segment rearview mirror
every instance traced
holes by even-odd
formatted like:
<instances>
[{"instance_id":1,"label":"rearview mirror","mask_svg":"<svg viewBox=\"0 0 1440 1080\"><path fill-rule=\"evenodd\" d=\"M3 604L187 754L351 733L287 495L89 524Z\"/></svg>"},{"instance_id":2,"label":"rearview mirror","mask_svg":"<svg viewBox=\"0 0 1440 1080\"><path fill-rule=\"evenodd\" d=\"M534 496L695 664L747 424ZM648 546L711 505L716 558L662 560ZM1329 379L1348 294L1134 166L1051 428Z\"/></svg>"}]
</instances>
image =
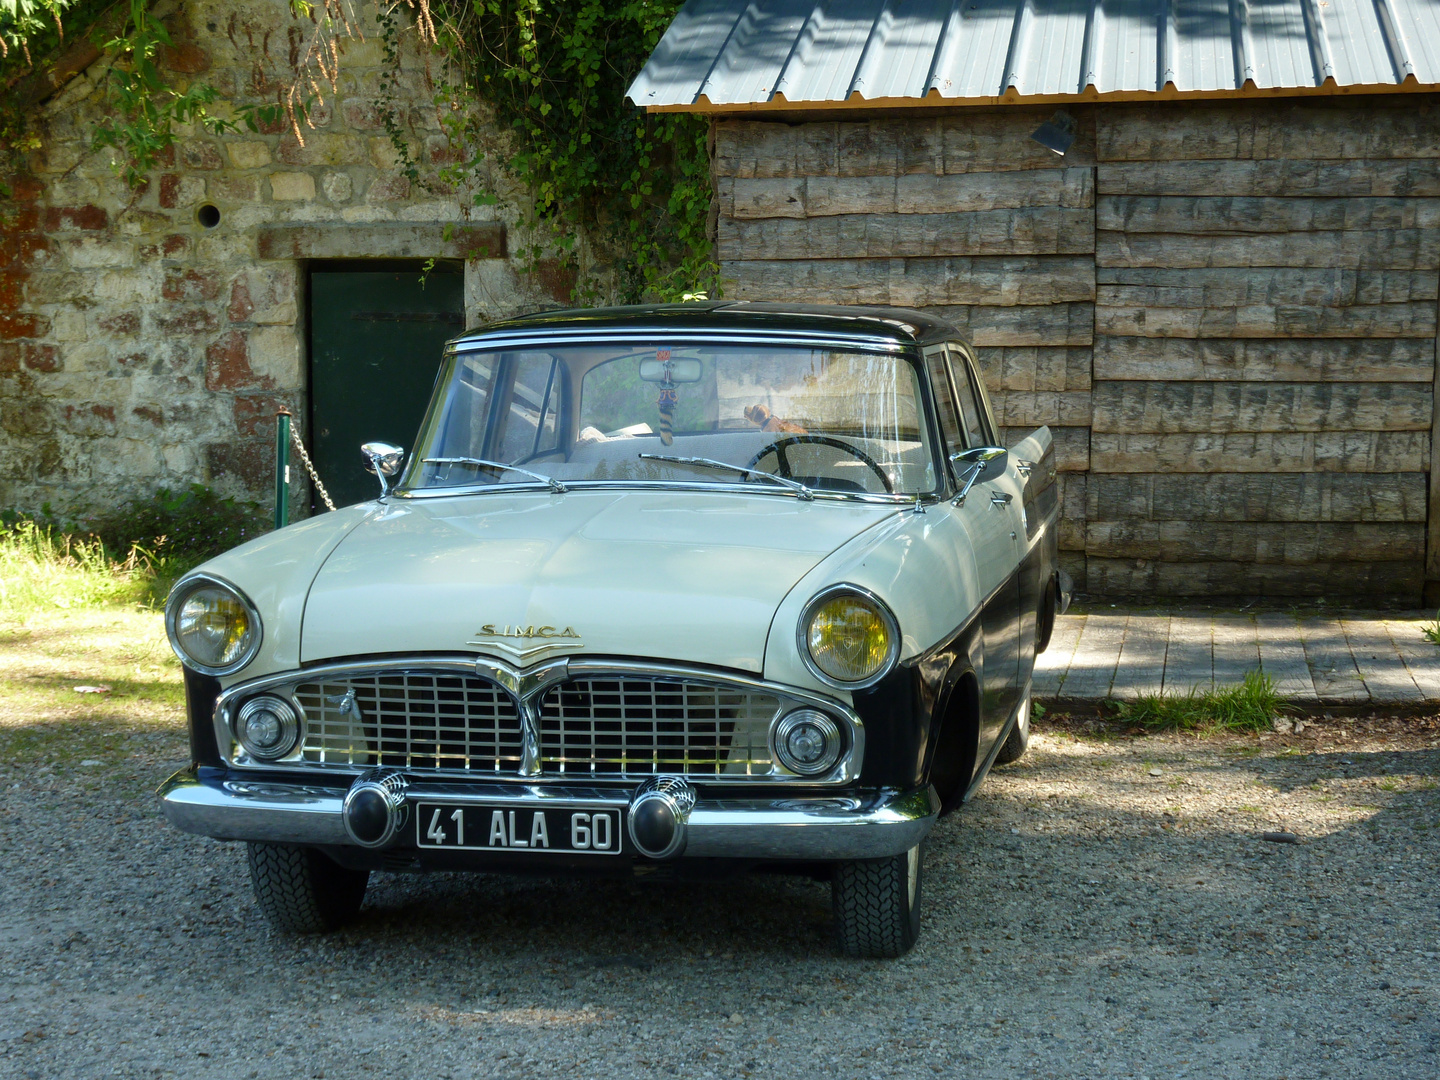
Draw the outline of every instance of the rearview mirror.
<instances>
[{"instance_id":1,"label":"rearview mirror","mask_svg":"<svg viewBox=\"0 0 1440 1080\"><path fill-rule=\"evenodd\" d=\"M382 490L381 498L388 494L389 486L388 478L400 472L404 459L404 452L403 448L382 442L366 442L361 448L366 470L379 477Z\"/></svg>"},{"instance_id":2,"label":"rearview mirror","mask_svg":"<svg viewBox=\"0 0 1440 1080\"><path fill-rule=\"evenodd\" d=\"M963 476L962 487L955 500L955 506L963 505L966 497L975 483L987 481L1004 473L1008 462L1008 450L998 447L977 447L949 456L958 476Z\"/></svg>"},{"instance_id":3,"label":"rearview mirror","mask_svg":"<svg viewBox=\"0 0 1440 1080\"><path fill-rule=\"evenodd\" d=\"M651 383L662 383L668 380L674 384L695 383L701 379L702 371L701 360L693 358L680 358L671 360L648 359L640 361L639 374L642 380Z\"/></svg>"}]
</instances>

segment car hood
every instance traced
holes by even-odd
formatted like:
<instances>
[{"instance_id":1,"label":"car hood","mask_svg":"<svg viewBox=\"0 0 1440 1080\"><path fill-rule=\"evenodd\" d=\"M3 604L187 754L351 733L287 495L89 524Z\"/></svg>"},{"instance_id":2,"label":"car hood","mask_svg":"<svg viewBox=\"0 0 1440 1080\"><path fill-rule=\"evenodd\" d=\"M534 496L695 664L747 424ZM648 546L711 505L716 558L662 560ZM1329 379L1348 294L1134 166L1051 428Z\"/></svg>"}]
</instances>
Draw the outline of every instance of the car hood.
<instances>
[{"instance_id":1,"label":"car hood","mask_svg":"<svg viewBox=\"0 0 1440 1080\"><path fill-rule=\"evenodd\" d=\"M305 608L300 651L304 662L381 653L477 653L525 664L561 655L649 657L761 672L775 609L793 586L822 559L853 536L899 512L895 506L821 500L807 502L789 496L675 491L574 491L564 494L530 492L397 500L350 531L315 577Z\"/></svg>"}]
</instances>

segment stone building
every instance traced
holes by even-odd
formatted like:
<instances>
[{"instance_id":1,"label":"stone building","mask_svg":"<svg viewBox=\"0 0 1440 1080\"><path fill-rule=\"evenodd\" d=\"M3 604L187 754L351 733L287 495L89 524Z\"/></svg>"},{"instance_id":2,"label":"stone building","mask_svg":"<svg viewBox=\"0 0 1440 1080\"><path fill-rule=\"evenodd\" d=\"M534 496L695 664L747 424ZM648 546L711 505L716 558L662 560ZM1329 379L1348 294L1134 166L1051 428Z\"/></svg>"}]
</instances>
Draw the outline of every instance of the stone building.
<instances>
[{"instance_id":1,"label":"stone building","mask_svg":"<svg viewBox=\"0 0 1440 1080\"><path fill-rule=\"evenodd\" d=\"M1082 589L1109 595L1322 595L1440 601L1440 499L1434 402L1440 229L1440 32L1433 7L1411 0L1221 6L1154 0L1118 10L1099 4L883 3L792 5L779 0L690 0L628 93L637 105L709 115L714 123L720 259L729 297L913 305L954 319L977 345L1008 438L1041 423L1053 428L1064 475L1062 557Z\"/></svg>"},{"instance_id":2,"label":"stone building","mask_svg":"<svg viewBox=\"0 0 1440 1080\"><path fill-rule=\"evenodd\" d=\"M491 151L477 182L493 205L475 205L475 187L454 187L438 174L457 158L434 99L442 61L402 32L399 69L385 63L383 42L372 24L362 40L341 40L339 83L312 111L301 142L284 122L255 133L187 131L137 192L112 169L112 152L90 150L92 132L108 108L103 90L109 60L83 41L60 59L49 97L35 106L39 147L0 213L0 507L83 514L165 486L176 491L198 481L226 492L267 500L273 474L274 415L282 405L294 411L327 480L342 492L368 494L374 481L360 473L357 441L367 436L409 441L439 360L438 342L473 323L568 298L571 286L555 264L521 265L507 239L526 198L498 165L505 143L492 125L477 149ZM217 115L242 102L266 101L293 74L313 23L292 18L287 0L187 0L158 6L176 42L161 58L177 85L200 78L220 92ZM385 126L388 113L415 165L411 179ZM437 260L422 284L422 267Z\"/></svg>"}]
</instances>

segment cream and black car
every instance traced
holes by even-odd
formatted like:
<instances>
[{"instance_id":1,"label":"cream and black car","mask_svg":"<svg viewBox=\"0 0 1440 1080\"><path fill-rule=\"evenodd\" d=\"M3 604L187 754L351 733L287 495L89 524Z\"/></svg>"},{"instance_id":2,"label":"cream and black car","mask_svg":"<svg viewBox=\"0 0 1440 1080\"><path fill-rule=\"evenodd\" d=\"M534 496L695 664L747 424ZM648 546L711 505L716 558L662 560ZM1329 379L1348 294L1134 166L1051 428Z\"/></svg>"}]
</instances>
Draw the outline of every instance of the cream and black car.
<instances>
[{"instance_id":1,"label":"cream and black car","mask_svg":"<svg viewBox=\"0 0 1440 1080\"><path fill-rule=\"evenodd\" d=\"M1031 668L1069 591L1057 566L1055 462L1047 428L1003 449L970 346L951 325L912 310L713 303L543 313L486 327L451 341L413 450L367 443L363 457L379 478L381 497L281 529L212 560L176 584L166 610L168 636L184 664L193 763L160 789L167 819L185 831L247 843L256 898L273 925L294 932L326 931L357 915L370 873L446 870L634 873L655 865L786 869L831 880L839 948L850 956L898 956L918 934L926 836L940 814L963 803L995 763L1015 760L1027 748Z\"/></svg>"}]
</instances>

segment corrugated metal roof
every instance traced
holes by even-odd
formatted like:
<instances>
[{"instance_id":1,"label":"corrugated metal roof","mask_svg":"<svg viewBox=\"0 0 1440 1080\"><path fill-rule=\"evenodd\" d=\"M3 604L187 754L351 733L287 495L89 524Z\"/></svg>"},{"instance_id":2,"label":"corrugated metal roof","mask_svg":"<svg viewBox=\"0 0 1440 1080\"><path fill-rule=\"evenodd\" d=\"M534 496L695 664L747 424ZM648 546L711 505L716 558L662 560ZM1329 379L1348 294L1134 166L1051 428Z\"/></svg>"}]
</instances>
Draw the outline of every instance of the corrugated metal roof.
<instances>
[{"instance_id":1,"label":"corrugated metal roof","mask_svg":"<svg viewBox=\"0 0 1440 1080\"><path fill-rule=\"evenodd\" d=\"M650 107L712 107L918 99L969 101L1120 94L1131 96L1359 87L1421 89L1440 85L1440 0L688 0L626 95L634 104Z\"/></svg>"}]
</instances>

